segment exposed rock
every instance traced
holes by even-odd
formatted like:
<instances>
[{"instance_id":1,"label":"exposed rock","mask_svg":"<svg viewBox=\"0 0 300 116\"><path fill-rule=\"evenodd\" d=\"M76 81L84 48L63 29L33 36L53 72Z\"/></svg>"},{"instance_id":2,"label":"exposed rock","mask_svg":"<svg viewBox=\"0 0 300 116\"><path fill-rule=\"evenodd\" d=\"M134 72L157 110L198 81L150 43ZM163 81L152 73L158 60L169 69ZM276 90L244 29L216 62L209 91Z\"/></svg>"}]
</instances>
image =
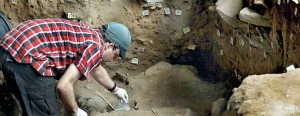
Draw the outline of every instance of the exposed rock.
<instances>
[{"instance_id":1,"label":"exposed rock","mask_svg":"<svg viewBox=\"0 0 300 116\"><path fill-rule=\"evenodd\" d=\"M240 12L239 17L241 21L245 22L259 26L261 26L270 27L271 25L270 20L266 18L262 17L263 16L259 14L253 10L247 7L243 8Z\"/></svg>"},{"instance_id":2,"label":"exposed rock","mask_svg":"<svg viewBox=\"0 0 300 116\"><path fill-rule=\"evenodd\" d=\"M218 0L218 2L216 4L216 10L217 10L219 14L226 23L234 27L235 27L239 26L241 22L236 18L242 8L242 0Z\"/></svg>"},{"instance_id":3,"label":"exposed rock","mask_svg":"<svg viewBox=\"0 0 300 116\"><path fill-rule=\"evenodd\" d=\"M291 0L297 4L299 3L299 0Z\"/></svg>"},{"instance_id":4,"label":"exposed rock","mask_svg":"<svg viewBox=\"0 0 300 116\"><path fill-rule=\"evenodd\" d=\"M224 98L219 98L219 99L213 102L212 105L212 111L211 112L212 116L222 116L222 113L226 110L226 106L227 102L226 104L227 100Z\"/></svg>"},{"instance_id":5,"label":"exposed rock","mask_svg":"<svg viewBox=\"0 0 300 116\"><path fill-rule=\"evenodd\" d=\"M235 17L231 17L227 15L226 15L222 12L218 10L217 11L223 20L229 25L235 28L238 27L244 23Z\"/></svg>"},{"instance_id":6,"label":"exposed rock","mask_svg":"<svg viewBox=\"0 0 300 116\"><path fill-rule=\"evenodd\" d=\"M267 7L264 0L252 0L252 1L254 4L263 6L267 8Z\"/></svg>"},{"instance_id":7,"label":"exposed rock","mask_svg":"<svg viewBox=\"0 0 300 116\"><path fill-rule=\"evenodd\" d=\"M295 69L297 70L290 71L286 73L280 74L253 75L248 77L244 79L241 85L237 88L233 90L234 92L229 101L227 106L227 110L232 111L239 115L247 116L260 115L266 115L270 116L279 115L284 116L291 115L295 116L300 114L300 101L299 97L300 93L300 89L299 85L300 81L300 69Z\"/></svg>"},{"instance_id":8,"label":"exposed rock","mask_svg":"<svg viewBox=\"0 0 300 116\"><path fill-rule=\"evenodd\" d=\"M239 13L242 8L242 0L218 0L218 2L216 4L216 9L221 12L230 17L236 17Z\"/></svg>"},{"instance_id":9,"label":"exposed rock","mask_svg":"<svg viewBox=\"0 0 300 116\"><path fill-rule=\"evenodd\" d=\"M263 6L267 7L264 0L254 0L254 4L262 5Z\"/></svg>"}]
</instances>

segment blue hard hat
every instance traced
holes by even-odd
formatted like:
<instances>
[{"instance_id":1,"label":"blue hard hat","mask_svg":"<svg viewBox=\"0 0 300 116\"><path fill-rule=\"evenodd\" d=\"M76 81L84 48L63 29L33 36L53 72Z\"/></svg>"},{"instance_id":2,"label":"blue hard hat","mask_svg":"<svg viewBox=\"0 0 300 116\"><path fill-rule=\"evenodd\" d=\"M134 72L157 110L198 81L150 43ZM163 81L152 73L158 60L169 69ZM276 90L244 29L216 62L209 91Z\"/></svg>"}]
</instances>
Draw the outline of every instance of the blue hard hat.
<instances>
[{"instance_id":1,"label":"blue hard hat","mask_svg":"<svg viewBox=\"0 0 300 116\"><path fill-rule=\"evenodd\" d=\"M129 29L124 25L117 22L111 22L105 25L105 29L103 30L104 34L105 37L107 37L106 39L112 40L111 41L119 46L121 55L121 57L124 61L126 52L127 51L131 43L131 35Z\"/></svg>"}]
</instances>

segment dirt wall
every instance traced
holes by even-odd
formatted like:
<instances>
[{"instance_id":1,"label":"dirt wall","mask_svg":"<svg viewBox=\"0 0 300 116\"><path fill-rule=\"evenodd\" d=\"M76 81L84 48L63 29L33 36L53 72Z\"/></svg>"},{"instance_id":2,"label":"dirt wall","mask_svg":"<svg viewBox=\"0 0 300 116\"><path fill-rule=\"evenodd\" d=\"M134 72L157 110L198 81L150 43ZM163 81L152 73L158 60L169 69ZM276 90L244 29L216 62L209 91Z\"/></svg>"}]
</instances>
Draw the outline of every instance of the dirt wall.
<instances>
[{"instance_id":1,"label":"dirt wall","mask_svg":"<svg viewBox=\"0 0 300 116\"><path fill-rule=\"evenodd\" d=\"M209 1L200 0L196 2L196 13L193 14L192 23L192 31L186 35L178 42L177 46L179 49L178 54L173 54L172 58L174 63L190 64L198 67L201 77L203 77L210 81L226 81L231 82L232 86L236 82L235 86L239 84L239 82L248 75L256 74L275 73L280 73L285 71L285 67L294 64L296 67L299 66L300 61L297 60L300 55L298 51L300 50L299 45L299 39L296 38L299 36L298 28L299 30L299 13L295 14L298 5L293 2L279 4L274 1L268 3L268 8L260 11L264 17L268 17L272 23L272 27L267 27L257 26L243 22L237 27L232 27L225 22L216 11L211 11L207 8L214 5L214 2ZM196 45L196 50L188 50L187 46L192 44ZM248 3L243 6L255 7Z\"/></svg>"}]
</instances>

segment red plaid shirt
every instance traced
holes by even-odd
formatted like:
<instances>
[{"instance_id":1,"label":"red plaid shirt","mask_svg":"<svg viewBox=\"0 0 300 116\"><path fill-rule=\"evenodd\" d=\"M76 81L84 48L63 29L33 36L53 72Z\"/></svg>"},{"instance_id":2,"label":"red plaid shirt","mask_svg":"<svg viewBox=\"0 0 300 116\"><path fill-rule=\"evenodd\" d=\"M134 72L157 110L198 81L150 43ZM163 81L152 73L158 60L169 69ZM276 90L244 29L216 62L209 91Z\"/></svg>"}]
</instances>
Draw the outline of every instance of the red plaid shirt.
<instances>
[{"instance_id":1,"label":"red plaid shirt","mask_svg":"<svg viewBox=\"0 0 300 116\"><path fill-rule=\"evenodd\" d=\"M82 74L87 77L89 72L96 67L102 62L102 58L104 51L102 36L99 29L90 28L86 25L82 23L67 20L63 19L36 19L24 22L20 24L15 28L6 34L0 42L1 46L8 51L17 62L22 63L30 63L41 75L46 76L55 76L63 74L66 70L70 64L74 63Z\"/></svg>"}]
</instances>

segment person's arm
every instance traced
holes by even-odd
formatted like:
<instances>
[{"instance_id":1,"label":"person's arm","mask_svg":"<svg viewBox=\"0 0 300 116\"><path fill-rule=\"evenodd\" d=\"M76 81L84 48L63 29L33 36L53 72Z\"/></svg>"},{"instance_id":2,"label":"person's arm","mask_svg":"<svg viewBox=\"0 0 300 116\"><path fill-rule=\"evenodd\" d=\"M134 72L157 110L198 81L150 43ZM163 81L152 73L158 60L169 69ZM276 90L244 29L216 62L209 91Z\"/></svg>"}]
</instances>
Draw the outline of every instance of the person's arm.
<instances>
[{"instance_id":1,"label":"person's arm","mask_svg":"<svg viewBox=\"0 0 300 116\"><path fill-rule=\"evenodd\" d=\"M128 95L125 89L121 88L120 88L117 86L116 85L109 76L106 70L100 65L98 67L92 70L90 74L94 77L95 80L104 87L109 90L111 90L112 93L116 96L120 98L125 102L128 103Z\"/></svg>"},{"instance_id":2,"label":"person's arm","mask_svg":"<svg viewBox=\"0 0 300 116\"><path fill-rule=\"evenodd\" d=\"M98 67L92 70L90 74L92 75L97 82L107 89L109 89L113 88L114 84L114 83L110 77L109 76L106 70L100 65Z\"/></svg>"},{"instance_id":3,"label":"person's arm","mask_svg":"<svg viewBox=\"0 0 300 116\"><path fill-rule=\"evenodd\" d=\"M74 90L73 86L80 77L82 75L81 73L74 64L71 64L66 71L59 80L57 85L57 89L61 100L64 105L69 112L73 113L77 112L78 108L78 106L75 100L74 91Z\"/></svg>"}]
</instances>

